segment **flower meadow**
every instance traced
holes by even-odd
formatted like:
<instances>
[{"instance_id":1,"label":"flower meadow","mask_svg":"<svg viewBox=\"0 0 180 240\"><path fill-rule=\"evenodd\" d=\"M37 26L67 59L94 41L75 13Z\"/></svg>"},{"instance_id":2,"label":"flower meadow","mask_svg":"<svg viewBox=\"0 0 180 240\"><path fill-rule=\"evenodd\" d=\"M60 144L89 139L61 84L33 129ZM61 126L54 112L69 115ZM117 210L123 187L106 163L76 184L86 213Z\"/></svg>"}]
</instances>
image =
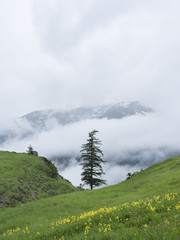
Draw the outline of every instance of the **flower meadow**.
<instances>
[{"instance_id":1,"label":"flower meadow","mask_svg":"<svg viewBox=\"0 0 180 240\"><path fill-rule=\"evenodd\" d=\"M76 239L81 239L85 240L92 239L96 240L101 239L113 240L126 239L174 239L172 240L180 239L180 194L176 193L171 193L162 197L158 196L155 196L151 199L139 200L135 202L126 202L122 204L114 206L106 206L93 211L85 212L77 216L70 216L65 218L61 217L50 222L45 221L41 224L37 226L36 225L30 226L25 225L23 228L18 227L8 230L0 235L0 240L15 239L19 240L22 239L47 239L51 240L55 239L59 240Z\"/></svg>"}]
</instances>

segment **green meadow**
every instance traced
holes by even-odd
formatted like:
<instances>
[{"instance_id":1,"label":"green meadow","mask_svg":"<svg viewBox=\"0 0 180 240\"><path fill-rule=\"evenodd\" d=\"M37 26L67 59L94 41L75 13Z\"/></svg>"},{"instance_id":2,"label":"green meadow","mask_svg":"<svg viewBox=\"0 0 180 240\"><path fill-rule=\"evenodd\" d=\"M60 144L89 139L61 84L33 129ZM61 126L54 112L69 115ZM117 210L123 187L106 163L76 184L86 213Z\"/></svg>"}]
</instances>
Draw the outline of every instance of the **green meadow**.
<instances>
[{"instance_id":1,"label":"green meadow","mask_svg":"<svg viewBox=\"0 0 180 240\"><path fill-rule=\"evenodd\" d=\"M0 206L6 205L7 206L15 206L19 203L24 203L29 201L48 197L63 193L68 193L73 191L77 191L77 189L71 185L68 181L64 180L61 176L58 175L56 167L49 161L45 158L30 154L6 152L1 151L0 154Z\"/></svg>"},{"instance_id":2,"label":"green meadow","mask_svg":"<svg viewBox=\"0 0 180 240\"><path fill-rule=\"evenodd\" d=\"M128 239L180 239L180 155L166 160L150 167L138 173L131 178L113 186L106 187L96 190L77 191L74 189L69 193L62 194L50 197L43 197L42 190L40 195L34 200L31 198L27 201L17 203L15 207L10 207L2 206L0 209L0 240L5 239L73 239L105 239L109 240ZM22 167L22 162L27 155L16 154L17 156L15 163L20 155L18 170ZM4 170L4 174L10 171L9 175L13 180L13 173L15 166L11 165L11 168ZM2 155L5 154L8 162L8 154L13 158L11 153L5 153L1 152ZM4 179L3 185L1 181L1 189L8 179ZM30 158L28 165L33 168ZM29 180L29 184L33 190L33 186ZM42 158L42 164L47 164ZM0 161L1 166L2 157ZM1 176L0 180L4 178Z\"/></svg>"}]
</instances>

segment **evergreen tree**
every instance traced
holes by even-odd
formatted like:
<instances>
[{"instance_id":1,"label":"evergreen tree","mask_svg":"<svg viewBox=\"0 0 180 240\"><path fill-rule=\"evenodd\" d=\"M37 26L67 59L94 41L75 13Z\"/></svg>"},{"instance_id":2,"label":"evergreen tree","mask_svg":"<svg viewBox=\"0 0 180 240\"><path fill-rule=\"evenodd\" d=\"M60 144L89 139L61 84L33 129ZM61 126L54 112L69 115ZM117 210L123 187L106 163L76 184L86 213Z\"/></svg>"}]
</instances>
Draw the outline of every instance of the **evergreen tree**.
<instances>
[{"instance_id":1,"label":"evergreen tree","mask_svg":"<svg viewBox=\"0 0 180 240\"><path fill-rule=\"evenodd\" d=\"M86 184L91 186L90 187L92 190L94 186L99 186L103 184L106 184L106 181L99 178L102 174L104 174L101 164L107 162L102 159L103 153L100 148L99 146L102 145L100 140L98 140L95 136L95 134L99 131L95 130L89 133L89 138L87 139L87 143L82 145L81 155L81 159L83 159L83 163L81 163L83 171L81 175L82 176L81 180Z\"/></svg>"},{"instance_id":2,"label":"evergreen tree","mask_svg":"<svg viewBox=\"0 0 180 240\"><path fill-rule=\"evenodd\" d=\"M32 146L30 145L29 144L27 153L29 154L33 154L33 150L34 151Z\"/></svg>"},{"instance_id":3,"label":"evergreen tree","mask_svg":"<svg viewBox=\"0 0 180 240\"><path fill-rule=\"evenodd\" d=\"M29 154L38 155L38 152L36 150L35 152L33 148L30 144L28 147L28 149L27 153Z\"/></svg>"}]
</instances>

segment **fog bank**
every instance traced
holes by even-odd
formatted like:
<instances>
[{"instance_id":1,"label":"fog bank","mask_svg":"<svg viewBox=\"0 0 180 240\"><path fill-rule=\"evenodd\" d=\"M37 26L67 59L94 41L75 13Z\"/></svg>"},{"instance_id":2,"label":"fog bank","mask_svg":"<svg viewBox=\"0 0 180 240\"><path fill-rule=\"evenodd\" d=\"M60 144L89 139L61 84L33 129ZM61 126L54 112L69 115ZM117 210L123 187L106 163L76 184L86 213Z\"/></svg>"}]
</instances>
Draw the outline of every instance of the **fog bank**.
<instances>
[{"instance_id":1,"label":"fog bank","mask_svg":"<svg viewBox=\"0 0 180 240\"><path fill-rule=\"evenodd\" d=\"M104 177L107 181L108 185L117 183L125 178L128 172L133 172L149 166L172 156L180 154L180 147L179 140L180 130L178 126L180 118L172 118L171 115L167 115L152 113L145 116L139 115L124 118L120 120L109 120L105 119L97 120L89 120L67 125L55 125L53 129L32 135L27 135L26 138L10 138L0 146L1 150L5 150L21 152L25 152L30 143L36 151L38 151L39 155L44 156L51 160L57 167L60 174L71 181L75 185L79 185L81 177L81 168L79 165L80 152L82 144L86 143L89 132L95 129L100 132L95 136L103 142L101 148L104 154L104 159L108 162L104 167L106 174ZM0 131L2 132L3 128L2 124ZM31 129L26 126L25 129Z\"/></svg>"}]
</instances>

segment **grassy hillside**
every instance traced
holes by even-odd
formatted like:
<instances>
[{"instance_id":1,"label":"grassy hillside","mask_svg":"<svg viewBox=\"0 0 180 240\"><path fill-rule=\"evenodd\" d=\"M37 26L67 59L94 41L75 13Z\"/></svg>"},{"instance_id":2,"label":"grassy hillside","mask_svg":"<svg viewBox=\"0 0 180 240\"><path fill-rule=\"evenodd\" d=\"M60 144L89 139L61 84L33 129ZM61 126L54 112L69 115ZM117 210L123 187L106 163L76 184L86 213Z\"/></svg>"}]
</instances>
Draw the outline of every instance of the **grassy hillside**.
<instances>
[{"instance_id":1,"label":"grassy hillside","mask_svg":"<svg viewBox=\"0 0 180 240\"><path fill-rule=\"evenodd\" d=\"M145 170L135 175L130 179L116 185L96 190L80 192L74 192L32 202L24 206L13 208L3 208L0 212L0 239L81 239L105 239L109 240L130 239L180 239L180 156L168 159Z\"/></svg>"},{"instance_id":2,"label":"grassy hillside","mask_svg":"<svg viewBox=\"0 0 180 240\"><path fill-rule=\"evenodd\" d=\"M58 175L57 170L52 163L45 158L30 154L25 154L5 152L0 152L0 206L13 206L19 203L24 203L28 201L53 196L59 194L71 192L77 190L69 182L65 181L62 177Z\"/></svg>"}]
</instances>

